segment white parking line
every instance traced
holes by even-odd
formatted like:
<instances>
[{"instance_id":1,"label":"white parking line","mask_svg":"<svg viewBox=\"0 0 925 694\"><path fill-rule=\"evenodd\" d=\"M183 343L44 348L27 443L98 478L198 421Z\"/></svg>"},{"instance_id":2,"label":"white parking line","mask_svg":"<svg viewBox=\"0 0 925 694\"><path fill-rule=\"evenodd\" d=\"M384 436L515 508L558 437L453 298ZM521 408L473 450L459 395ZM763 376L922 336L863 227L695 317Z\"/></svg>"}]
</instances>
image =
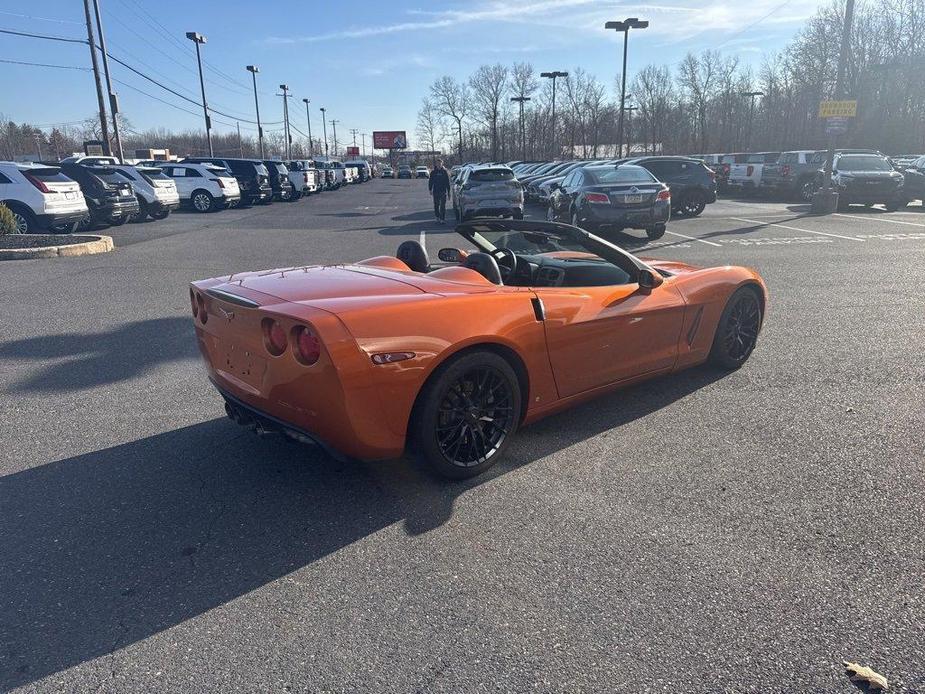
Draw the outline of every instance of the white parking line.
<instances>
[{"instance_id":1,"label":"white parking line","mask_svg":"<svg viewBox=\"0 0 925 694\"><path fill-rule=\"evenodd\" d=\"M862 216L838 213L835 213L835 216L847 218L862 221L880 221L897 224L913 226L920 228L925 228L925 223L920 223L908 222L891 219L886 219L879 215Z\"/></svg>"},{"instance_id":2,"label":"white parking line","mask_svg":"<svg viewBox=\"0 0 925 694\"><path fill-rule=\"evenodd\" d=\"M666 231L665 233L682 238L689 240L696 241L709 245L717 247L721 247L721 245L717 243L700 239L695 237L689 236L674 232L670 231Z\"/></svg>"},{"instance_id":3,"label":"white parking line","mask_svg":"<svg viewBox=\"0 0 925 694\"><path fill-rule=\"evenodd\" d=\"M419 237L419 241L422 247L426 248L426 231L422 230L420 233Z\"/></svg>"},{"instance_id":4,"label":"white parking line","mask_svg":"<svg viewBox=\"0 0 925 694\"><path fill-rule=\"evenodd\" d=\"M752 224L757 224L763 226L772 226L802 233L807 233L854 241L863 242L863 239L824 232L817 231L794 227L775 223L763 222L752 219L740 218L730 218L735 220Z\"/></svg>"}]
</instances>

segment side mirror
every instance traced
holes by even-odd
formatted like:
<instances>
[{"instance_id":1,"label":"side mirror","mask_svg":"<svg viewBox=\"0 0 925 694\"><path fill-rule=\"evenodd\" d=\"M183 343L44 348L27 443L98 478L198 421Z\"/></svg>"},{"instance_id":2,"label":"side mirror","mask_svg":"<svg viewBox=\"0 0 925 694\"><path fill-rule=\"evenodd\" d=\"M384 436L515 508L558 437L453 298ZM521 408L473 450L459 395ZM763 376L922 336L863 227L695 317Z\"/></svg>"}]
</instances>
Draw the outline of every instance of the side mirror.
<instances>
[{"instance_id":1,"label":"side mirror","mask_svg":"<svg viewBox=\"0 0 925 694\"><path fill-rule=\"evenodd\" d=\"M653 270L643 269L639 271L638 282L640 289L650 291L662 285L664 281L663 275Z\"/></svg>"},{"instance_id":2,"label":"side mirror","mask_svg":"<svg viewBox=\"0 0 925 694\"><path fill-rule=\"evenodd\" d=\"M438 251L438 257L440 261L450 263L462 263L468 255L465 251L454 248L443 248Z\"/></svg>"}]
</instances>

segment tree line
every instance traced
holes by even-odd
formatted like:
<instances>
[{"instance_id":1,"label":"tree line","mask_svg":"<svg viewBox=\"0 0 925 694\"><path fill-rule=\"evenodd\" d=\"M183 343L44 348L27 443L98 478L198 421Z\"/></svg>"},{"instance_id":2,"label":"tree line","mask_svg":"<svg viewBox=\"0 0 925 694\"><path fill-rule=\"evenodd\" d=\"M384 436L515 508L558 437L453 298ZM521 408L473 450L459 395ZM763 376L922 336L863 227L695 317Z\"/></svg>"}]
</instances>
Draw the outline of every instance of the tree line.
<instances>
[{"instance_id":1,"label":"tree line","mask_svg":"<svg viewBox=\"0 0 925 694\"><path fill-rule=\"evenodd\" d=\"M824 148L826 144L824 121L817 116L820 101L834 98L838 57L845 8L843 0L837 0L818 10L782 52L767 55L757 68L719 50L691 51L675 65L646 65L628 80L624 139L635 152L702 153ZM619 110L619 75L612 89L578 66L556 82L555 128L553 122L552 80L540 78L531 63L483 65L465 80L446 75L432 82L417 115L417 137L423 149L444 149L460 160L615 156ZM856 8L849 44L844 97L858 99L858 113L839 145L874 148L892 154L925 152L925 0L867 0ZM521 139L519 105L510 98L524 96L524 135Z\"/></svg>"}]
</instances>

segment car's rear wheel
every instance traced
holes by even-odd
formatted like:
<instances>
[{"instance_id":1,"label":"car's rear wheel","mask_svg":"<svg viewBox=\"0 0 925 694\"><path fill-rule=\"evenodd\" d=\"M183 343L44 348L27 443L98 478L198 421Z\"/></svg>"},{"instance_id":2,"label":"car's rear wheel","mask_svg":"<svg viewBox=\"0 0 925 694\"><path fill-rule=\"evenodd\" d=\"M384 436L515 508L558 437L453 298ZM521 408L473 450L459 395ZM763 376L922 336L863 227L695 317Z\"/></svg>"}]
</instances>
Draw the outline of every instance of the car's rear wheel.
<instances>
[{"instance_id":1,"label":"car's rear wheel","mask_svg":"<svg viewBox=\"0 0 925 694\"><path fill-rule=\"evenodd\" d=\"M649 240L655 240L663 237L666 231L666 224L659 224L652 227L646 229L647 236Z\"/></svg>"},{"instance_id":2,"label":"car's rear wheel","mask_svg":"<svg viewBox=\"0 0 925 694\"><path fill-rule=\"evenodd\" d=\"M204 213L212 211L214 204L214 198L208 191L202 190L196 190L191 197L192 206L197 212Z\"/></svg>"},{"instance_id":3,"label":"car's rear wheel","mask_svg":"<svg viewBox=\"0 0 925 694\"><path fill-rule=\"evenodd\" d=\"M762 311L760 302L756 291L747 287L741 287L729 299L718 323L709 358L712 364L721 368L731 370L739 368L748 358L755 347L762 320Z\"/></svg>"},{"instance_id":4,"label":"car's rear wheel","mask_svg":"<svg viewBox=\"0 0 925 694\"><path fill-rule=\"evenodd\" d=\"M27 233L35 233L39 231L38 224L33 214L27 209L18 205L8 205L13 217L15 225L16 233L24 234Z\"/></svg>"},{"instance_id":5,"label":"car's rear wheel","mask_svg":"<svg viewBox=\"0 0 925 694\"><path fill-rule=\"evenodd\" d=\"M148 217L148 206L146 201L140 196L135 196L139 204L139 211L130 216L130 221L135 222L142 222Z\"/></svg>"},{"instance_id":6,"label":"car's rear wheel","mask_svg":"<svg viewBox=\"0 0 925 694\"><path fill-rule=\"evenodd\" d=\"M813 180L806 180L800 187L800 197L803 202L812 202L814 194L815 194L817 187Z\"/></svg>"},{"instance_id":7,"label":"car's rear wheel","mask_svg":"<svg viewBox=\"0 0 925 694\"><path fill-rule=\"evenodd\" d=\"M890 212L894 212L906 206L908 203L907 201L899 200L894 200L884 204L886 210Z\"/></svg>"},{"instance_id":8,"label":"car's rear wheel","mask_svg":"<svg viewBox=\"0 0 925 694\"><path fill-rule=\"evenodd\" d=\"M464 479L480 474L495 464L518 425L521 405L521 392L516 374L510 364L499 354L485 349L464 354L442 366L430 379L423 390L416 405L412 430L419 455L440 474L455 479Z\"/></svg>"},{"instance_id":9,"label":"car's rear wheel","mask_svg":"<svg viewBox=\"0 0 925 694\"><path fill-rule=\"evenodd\" d=\"M133 215L121 215L123 216L113 217L108 220L108 223L113 226L121 226L127 223Z\"/></svg>"},{"instance_id":10,"label":"car's rear wheel","mask_svg":"<svg viewBox=\"0 0 925 694\"><path fill-rule=\"evenodd\" d=\"M155 212L151 212L149 213L152 218L156 220L162 220L167 218L170 213L170 209L163 209Z\"/></svg>"},{"instance_id":11,"label":"car's rear wheel","mask_svg":"<svg viewBox=\"0 0 925 694\"><path fill-rule=\"evenodd\" d=\"M689 193L684 198L680 206L680 211L684 216L693 217L699 216L705 209L706 203L702 196L697 193Z\"/></svg>"}]
</instances>

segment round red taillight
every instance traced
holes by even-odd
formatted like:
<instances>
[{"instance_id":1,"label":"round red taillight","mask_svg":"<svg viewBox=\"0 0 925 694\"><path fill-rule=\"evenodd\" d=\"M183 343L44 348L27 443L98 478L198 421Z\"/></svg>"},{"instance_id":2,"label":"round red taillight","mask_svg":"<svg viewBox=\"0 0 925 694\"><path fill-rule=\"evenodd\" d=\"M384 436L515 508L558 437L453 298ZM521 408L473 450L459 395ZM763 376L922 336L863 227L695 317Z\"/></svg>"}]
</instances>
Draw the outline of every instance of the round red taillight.
<instances>
[{"instance_id":1,"label":"round red taillight","mask_svg":"<svg viewBox=\"0 0 925 694\"><path fill-rule=\"evenodd\" d=\"M274 356L279 356L284 352L288 344L286 333L282 326L278 321L269 318L265 318L262 323L265 337L266 347L269 352Z\"/></svg>"},{"instance_id":2,"label":"round red taillight","mask_svg":"<svg viewBox=\"0 0 925 694\"><path fill-rule=\"evenodd\" d=\"M319 360L321 353L321 343L319 339L312 330L304 326L297 326L294 332L296 347L296 355L299 361L304 364L310 366L314 364Z\"/></svg>"},{"instance_id":3,"label":"round red taillight","mask_svg":"<svg viewBox=\"0 0 925 694\"><path fill-rule=\"evenodd\" d=\"M198 307L197 303L196 296L191 288L189 292L190 296L191 308L193 316L196 317L198 313Z\"/></svg>"},{"instance_id":4,"label":"round red taillight","mask_svg":"<svg viewBox=\"0 0 925 694\"><path fill-rule=\"evenodd\" d=\"M204 300L201 294L196 294L196 301L198 316L201 322L201 323L205 324L208 319L208 314L205 305Z\"/></svg>"}]
</instances>

